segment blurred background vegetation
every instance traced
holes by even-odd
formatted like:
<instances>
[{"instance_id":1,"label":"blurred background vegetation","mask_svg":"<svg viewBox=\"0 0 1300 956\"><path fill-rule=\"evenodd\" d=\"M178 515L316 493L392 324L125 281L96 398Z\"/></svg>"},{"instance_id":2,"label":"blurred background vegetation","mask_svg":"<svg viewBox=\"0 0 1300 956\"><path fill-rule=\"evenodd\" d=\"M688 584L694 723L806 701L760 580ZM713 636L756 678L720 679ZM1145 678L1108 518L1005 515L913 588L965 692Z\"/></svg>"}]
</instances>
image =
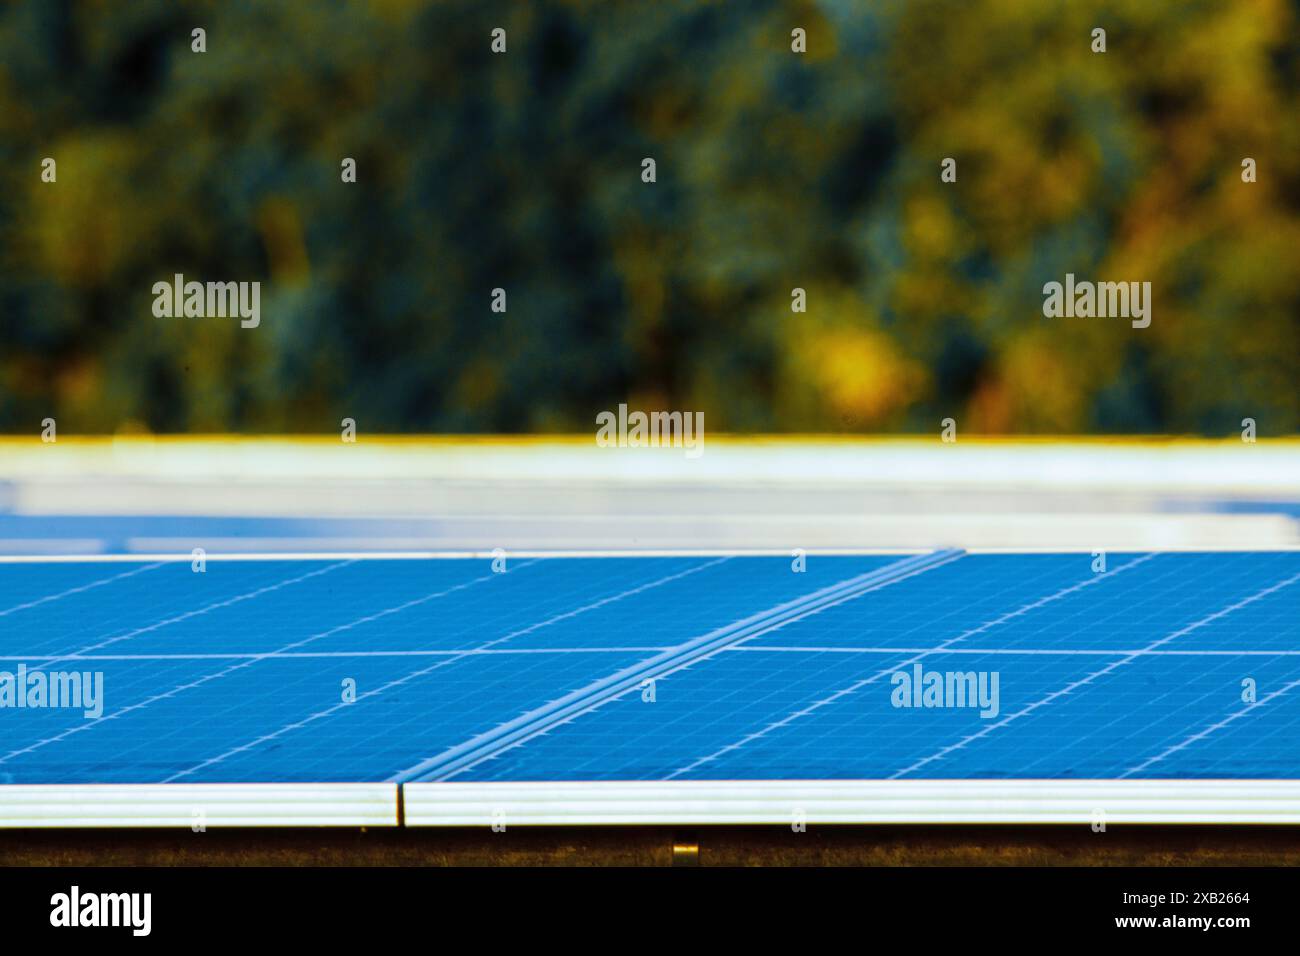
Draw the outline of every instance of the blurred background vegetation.
<instances>
[{"instance_id":1,"label":"blurred background vegetation","mask_svg":"<svg viewBox=\"0 0 1300 956\"><path fill-rule=\"evenodd\" d=\"M590 432L602 408L701 409L712 431L936 432L947 415L967 433L1229 433L1253 416L1263 436L1300 431L1300 7L1289 0L909 0L759 0L731 2L308 0L13 0L0 4L0 431L34 433L52 415L63 432L329 432L351 416L363 432ZM1120 319L1044 319L1041 287L1070 271L1081 279L1151 281L1154 321L1143 331ZM236 320L154 318L151 285L178 272L198 281L262 281L262 326L244 331ZM508 54L491 55L489 31L508 30ZM44 156L58 160L58 184L39 181ZM358 183L339 182L342 158L357 159ZM808 31L807 55L790 52L792 28ZM1107 29L1108 53L1092 54L1090 30ZM489 310L492 288L508 290L508 313ZM658 183L641 183L641 159L657 159ZM808 312L791 313L791 288L807 289ZM958 182L940 183L940 161L957 159ZM1241 183L1241 159L1258 161L1258 183ZM192 28L207 30L207 53L190 52Z\"/></svg>"}]
</instances>

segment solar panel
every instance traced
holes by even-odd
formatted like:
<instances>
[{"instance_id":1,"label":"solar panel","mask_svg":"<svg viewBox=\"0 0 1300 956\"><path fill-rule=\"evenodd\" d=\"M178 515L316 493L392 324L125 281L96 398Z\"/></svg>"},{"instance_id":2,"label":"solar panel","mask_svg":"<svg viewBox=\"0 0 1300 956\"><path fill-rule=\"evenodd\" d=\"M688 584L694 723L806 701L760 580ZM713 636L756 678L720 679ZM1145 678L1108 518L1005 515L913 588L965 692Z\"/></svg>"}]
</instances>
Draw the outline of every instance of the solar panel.
<instances>
[{"instance_id":1,"label":"solar panel","mask_svg":"<svg viewBox=\"0 0 1300 956\"><path fill-rule=\"evenodd\" d=\"M0 577L0 823L15 826L208 822L281 823L710 822L1040 820L1300 820L1300 551L1110 553L1024 553L939 551L908 554L712 555L522 555L394 559L361 555L209 560L200 574L187 559L13 560ZM83 678L83 706L51 706L56 679ZM43 701L33 696L35 674L48 684Z\"/></svg>"}]
</instances>

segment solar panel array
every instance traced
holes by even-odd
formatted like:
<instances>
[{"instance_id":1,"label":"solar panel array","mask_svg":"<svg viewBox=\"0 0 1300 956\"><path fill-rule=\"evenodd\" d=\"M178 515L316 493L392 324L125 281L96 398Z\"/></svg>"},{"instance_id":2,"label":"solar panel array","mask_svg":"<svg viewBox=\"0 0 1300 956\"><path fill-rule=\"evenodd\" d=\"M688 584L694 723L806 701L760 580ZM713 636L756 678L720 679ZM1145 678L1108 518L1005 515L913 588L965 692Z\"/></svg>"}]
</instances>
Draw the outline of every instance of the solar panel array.
<instances>
[{"instance_id":1,"label":"solar panel array","mask_svg":"<svg viewBox=\"0 0 1300 956\"><path fill-rule=\"evenodd\" d=\"M186 561L12 562L0 575L0 671L102 673L102 716L71 708L0 708L0 784L58 784L754 780L1298 778L1300 766L1300 552L1107 554L1103 571L1089 554L808 555L804 571L790 556L506 557L503 571L485 559L385 559L209 560L200 574ZM898 707L898 673L997 675L997 706Z\"/></svg>"}]
</instances>

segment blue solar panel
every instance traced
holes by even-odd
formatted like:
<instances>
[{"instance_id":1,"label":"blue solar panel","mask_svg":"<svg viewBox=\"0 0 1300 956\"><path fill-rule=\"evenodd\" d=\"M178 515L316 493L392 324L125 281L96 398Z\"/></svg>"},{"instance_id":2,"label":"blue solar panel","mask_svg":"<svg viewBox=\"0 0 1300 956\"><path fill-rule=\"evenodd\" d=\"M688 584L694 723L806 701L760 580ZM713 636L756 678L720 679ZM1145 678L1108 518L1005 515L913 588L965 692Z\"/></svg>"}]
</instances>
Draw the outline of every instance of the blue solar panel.
<instances>
[{"instance_id":1,"label":"blue solar panel","mask_svg":"<svg viewBox=\"0 0 1300 956\"><path fill-rule=\"evenodd\" d=\"M88 719L79 708L0 708L0 783L59 783L884 779L1300 778L1300 552L1108 554L1103 572L1088 554L811 555L802 573L790 556L510 557L502 574L481 558L411 559L210 560L201 574L186 561L22 562L0 565L0 670L101 672L103 715ZM938 707L900 689L900 676L959 675ZM992 691L996 697L953 703L951 688Z\"/></svg>"}]
</instances>

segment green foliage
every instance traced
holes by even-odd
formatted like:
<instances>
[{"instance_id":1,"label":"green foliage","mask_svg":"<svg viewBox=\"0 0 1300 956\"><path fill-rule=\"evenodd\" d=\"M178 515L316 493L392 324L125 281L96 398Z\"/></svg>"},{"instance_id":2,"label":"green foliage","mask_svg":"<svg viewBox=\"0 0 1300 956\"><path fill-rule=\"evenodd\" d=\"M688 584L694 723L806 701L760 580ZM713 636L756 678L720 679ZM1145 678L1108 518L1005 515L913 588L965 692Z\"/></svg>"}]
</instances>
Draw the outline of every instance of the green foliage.
<instances>
[{"instance_id":1,"label":"green foliage","mask_svg":"<svg viewBox=\"0 0 1300 956\"><path fill-rule=\"evenodd\" d=\"M369 432L591 431L596 412L618 405L704 410L711 430L933 431L950 414L969 432L1227 432L1253 416L1266 436L1300 429L1300 27L1285 0L1077 3L1043 0L742 2L235 2L17 0L0 8L0 430L29 432L51 414L64 432L331 431L345 415ZM1041 286L1065 276L1153 283L1153 323L1142 331L1119 319L1044 319ZM194 280L261 280L263 323L153 317L151 286L179 272ZM58 159L58 183L39 181L44 156ZM508 53L490 53L489 32L508 30ZM342 157L357 159L358 183L340 182ZM939 182L943 157L957 159L957 183ZM508 290L508 313L489 311L494 287ZM808 31L808 53L790 52L792 28ZM808 312L790 312L792 288L807 289ZM1259 182L1240 181L1244 156L1258 161ZM1093 27L1107 29L1107 53L1090 52ZM207 30L207 53L190 52L192 28ZM640 181L644 156L657 159L658 182Z\"/></svg>"}]
</instances>

